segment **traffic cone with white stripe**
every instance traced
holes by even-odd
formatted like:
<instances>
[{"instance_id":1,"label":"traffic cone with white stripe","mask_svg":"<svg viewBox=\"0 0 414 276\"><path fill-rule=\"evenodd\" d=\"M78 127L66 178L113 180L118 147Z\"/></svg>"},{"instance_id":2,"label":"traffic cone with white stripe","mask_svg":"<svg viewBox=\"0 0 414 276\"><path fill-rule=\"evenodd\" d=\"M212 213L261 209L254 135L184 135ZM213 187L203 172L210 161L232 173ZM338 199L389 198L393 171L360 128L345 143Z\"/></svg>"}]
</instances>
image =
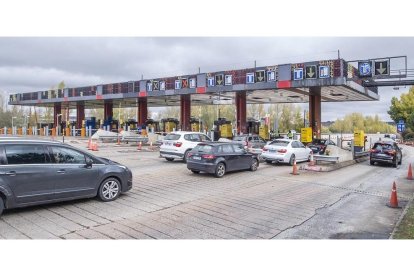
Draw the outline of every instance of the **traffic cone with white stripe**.
<instances>
[{"instance_id":1,"label":"traffic cone with white stripe","mask_svg":"<svg viewBox=\"0 0 414 276\"><path fill-rule=\"evenodd\" d=\"M413 180L412 169L411 162L409 165L407 179L409 180Z\"/></svg>"},{"instance_id":2,"label":"traffic cone with white stripe","mask_svg":"<svg viewBox=\"0 0 414 276\"><path fill-rule=\"evenodd\" d=\"M299 175L298 170L296 163L296 159L294 159L294 161L292 175Z\"/></svg>"},{"instance_id":3,"label":"traffic cone with white stripe","mask_svg":"<svg viewBox=\"0 0 414 276\"><path fill-rule=\"evenodd\" d=\"M142 149L142 143L141 140L138 144L138 149L136 150L141 151Z\"/></svg>"},{"instance_id":4,"label":"traffic cone with white stripe","mask_svg":"<svg viewBox=\"0 0 414 276\"><path fill-rule=\"evenodd\" d=\"M392 191L390 201L387 205L388 207L393 208L401 208L398 205L398 201L396 187L395 180L393 184Z\"/></svg>"},{"instance_id":5,"label":"traffic cone with white stripe","mask_svg":"<svg viewBox=\"0 0 414 276\"><path fill-rule=\"evenodd\" d=\"M311 151L310 159L309 166L314 166L315 164L314 158L313 155L313 151Z\"/></svg>"}]
</instances>

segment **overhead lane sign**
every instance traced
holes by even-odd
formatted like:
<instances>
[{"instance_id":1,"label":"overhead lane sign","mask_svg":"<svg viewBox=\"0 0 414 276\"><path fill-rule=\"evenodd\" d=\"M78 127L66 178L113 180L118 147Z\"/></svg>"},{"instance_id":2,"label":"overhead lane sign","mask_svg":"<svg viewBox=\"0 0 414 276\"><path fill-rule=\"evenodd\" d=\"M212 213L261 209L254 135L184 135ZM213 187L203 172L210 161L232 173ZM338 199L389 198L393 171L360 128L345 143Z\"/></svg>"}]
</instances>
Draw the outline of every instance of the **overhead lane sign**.
<instances>
[{"instance_id":1,"label":"overhead lane sign","mask_svg":"<svg viewBox=\"0 0 414 276\"><path fill-rule=\"evenodd\" d=\"M358 71L359 77L372 77L372 62L370 61L360 61L362 62L358 62Z\"/></svg>"},{"instance_id":2,"label":"overhead lane sign","mask_svg":"<svg viewBox=\"0 0 414 276\"><path fill-rule=\"evenodd\" d=\"M389 69L389 60L384 60L380 61L376 61L374 62L375 66L375 75L378 76L388 75L390 74Z\"/></svg>"},{"instance_id":3,"label":"overhead lane sign","mask_svg":"<svg viewBox=\"0 0 414 276\"><path fill-rule=\"evenodd\" d=\"M306 66L306 71L305 75L306 79L316 79L317 75L317 70L316 65L312 65L310 66Z\"/></svg>"}]
</instances>

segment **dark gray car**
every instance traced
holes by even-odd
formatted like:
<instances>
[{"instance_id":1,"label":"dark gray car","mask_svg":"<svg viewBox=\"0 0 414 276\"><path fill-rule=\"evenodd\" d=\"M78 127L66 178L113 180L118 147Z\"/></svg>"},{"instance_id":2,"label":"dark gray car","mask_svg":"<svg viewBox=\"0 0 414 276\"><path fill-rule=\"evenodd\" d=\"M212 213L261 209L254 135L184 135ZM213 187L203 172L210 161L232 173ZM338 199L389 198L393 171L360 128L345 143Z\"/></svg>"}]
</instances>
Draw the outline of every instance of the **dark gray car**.
<instances>
[{"instance_id":1,"label":"dark gray car","mask_svg":"<svg viewBox=\"0 0 414 276\"><path fill-rule=\"evenodd\" d=\"M54 141L18 139L12 138L8 139L2 138L0 142L0 214L5 209L83 198L97 197L104 201L110 201L115 199L122 193L132 189L132 173L127 167L105 158L97 157L85 151L80 150L69 145Z\"/></svg>"}]
</instances>

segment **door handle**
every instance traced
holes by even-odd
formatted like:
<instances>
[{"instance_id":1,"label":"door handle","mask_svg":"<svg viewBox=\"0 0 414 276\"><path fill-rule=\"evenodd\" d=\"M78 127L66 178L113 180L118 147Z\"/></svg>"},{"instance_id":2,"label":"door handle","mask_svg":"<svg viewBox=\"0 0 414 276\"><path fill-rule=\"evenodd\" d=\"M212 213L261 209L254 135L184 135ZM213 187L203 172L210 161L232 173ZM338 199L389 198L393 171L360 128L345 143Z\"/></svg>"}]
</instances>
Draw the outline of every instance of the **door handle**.
<instances>
[{"instance_id":1,"label":"door handle","mask_svg":"<svg viewBox=\"0 0 414 276\"><path fill-rule=\"evenodd\" d=\"M5 175L11 176L15 176L16 175L16 171L8 171L10 172L6 172Z\"/></svg>"},{"instance_id":2,"label":"door handle","mask_svg":"<svg viewBox=\"0 0 414 276\"><path fill-rule=\"evenodd\" d=\"M65 174L66 171L63 169L59 170L56 172L60 174Z\"/></svg>"}]
</instances>

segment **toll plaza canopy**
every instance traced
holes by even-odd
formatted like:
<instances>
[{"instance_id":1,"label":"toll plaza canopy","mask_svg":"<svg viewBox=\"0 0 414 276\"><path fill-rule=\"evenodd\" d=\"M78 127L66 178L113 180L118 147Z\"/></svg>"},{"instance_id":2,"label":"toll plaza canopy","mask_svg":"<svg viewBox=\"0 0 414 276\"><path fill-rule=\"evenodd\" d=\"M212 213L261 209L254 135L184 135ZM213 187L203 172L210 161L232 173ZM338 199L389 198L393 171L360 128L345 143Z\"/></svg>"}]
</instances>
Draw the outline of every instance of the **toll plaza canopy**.
<instances>
[{"instance_id":1,"label":"toll plaza canopy","mask_svg":"<svg viewBox=\"0 0 414 276\"><path fill-rule=\"evenodd\" d=\"M351 63L340 59L266 66L244 69L193 74L181 76L103 84L81 87L58 89L14 94L10 95L9 104L29 106L52 107L58 104L63 108L76 108L80 103L86 108L103 108L106 103L110 102L113 106L132 107L138 107L139 99L145 99L148 107L180 106L183 95L191 95L190 99L191 105L234 104L237 100L237 94L242 93L246 95L245 102L249 104L284 103L300 103L309 102L309 96L314 93L311 88L318 87L317 93L322 102L368 101L379 100L378 87L363 86L364 80L357 69Z\"/></svg>"}]
</instances>

